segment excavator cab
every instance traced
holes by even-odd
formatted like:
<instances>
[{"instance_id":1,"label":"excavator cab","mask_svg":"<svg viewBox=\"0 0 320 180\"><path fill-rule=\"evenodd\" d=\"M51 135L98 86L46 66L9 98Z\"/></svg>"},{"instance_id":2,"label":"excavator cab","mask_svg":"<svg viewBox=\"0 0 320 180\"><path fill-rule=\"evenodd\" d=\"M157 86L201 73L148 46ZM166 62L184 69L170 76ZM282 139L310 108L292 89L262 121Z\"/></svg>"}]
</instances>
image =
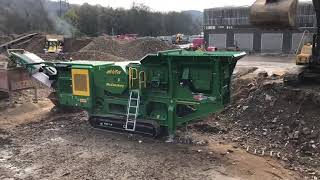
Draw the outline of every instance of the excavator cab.
<instances>
[{"instance_id":1,"label":"excavator cab","mask_svg":"<svg viewBox=\"0 0 320 180\"><path fill-rule=\"evenodd\" d=\"M252 24L259 27L274 28L287 28L294 27L295 25L295 19L297 12L297 8L298 0L256 0L254 4L251 6L250 13L250 20L251 24Z\"/></svg>"}]
</instances>

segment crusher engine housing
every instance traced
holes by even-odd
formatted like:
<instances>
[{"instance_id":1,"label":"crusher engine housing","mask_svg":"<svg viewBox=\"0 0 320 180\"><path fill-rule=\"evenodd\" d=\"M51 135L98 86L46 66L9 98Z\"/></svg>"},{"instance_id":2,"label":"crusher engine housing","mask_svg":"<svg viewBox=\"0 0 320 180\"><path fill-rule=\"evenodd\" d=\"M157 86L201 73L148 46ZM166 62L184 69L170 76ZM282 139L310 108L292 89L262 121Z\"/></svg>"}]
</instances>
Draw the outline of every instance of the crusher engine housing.
<instances>
[{"instance_id":1,"label":"crusher engine housing","mask_svg":"<svg viewBox=\"0 0 320 180\"><path fill-rule=\"evenodd\" d=\"M94 127L117 131L137 133L145 135L157 136L163 133L171 135L175 134L177 127L181 126L191 121L195 121L212 113L222 110L230 101L230 85L232 74L238 60L246 54L243 52L191 52L183 50L170 50L147 55L139 61L120 62L102 61L75 61L51 63L42 62L30 63L31 59L23 54L27 52L10 52L11 58L20 65L29 69L34 66L38 67L42 66L39 71L46 74L45 69L52 68L56 69L56 74L47 75L47 79L42 81L51 82L51 86L54 90L54 95L50 97L56 105L63 107L76 107L86 110L89 114L89 121Z\"/></svg>"}]
</instances>

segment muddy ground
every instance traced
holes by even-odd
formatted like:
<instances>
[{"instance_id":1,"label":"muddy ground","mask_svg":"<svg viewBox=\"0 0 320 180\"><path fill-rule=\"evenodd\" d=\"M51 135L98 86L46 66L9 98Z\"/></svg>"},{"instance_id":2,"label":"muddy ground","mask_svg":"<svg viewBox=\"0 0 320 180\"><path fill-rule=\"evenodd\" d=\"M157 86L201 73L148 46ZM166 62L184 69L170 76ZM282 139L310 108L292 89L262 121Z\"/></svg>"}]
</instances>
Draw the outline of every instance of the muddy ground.
<instances>
[{"instance_id":1,"label":"muddy ground","mask_svg":"<svg viewBox=\"0 0 320 180\"><path fill-rule=\"evenodd\" d=\"M271 57L249 56L239 62L235 72L235 79L233 83L233 103L222 112L211 116L198 123L189 125L187 133L183 127L179 133L181 137L190 137L195 140L193 144L171 143L165 143L165 139L155 139L137 136L133 138L123 134L116 134L92 128L87 121L87 116L85 112L60 113L55 111L52 104L45 97L49 92L45 89L40 90L40 101L35 104L27 91L23 96L16 94L14 107L8 107L8 101L4 98L0 103L0 179L271 179L317 179L317 167L298 157L304 157L299 148L299 142L309 142L313 140L315 145L318 139L298 138L288 139L291 154L297 161L282 158L284 148L280 147L275 148L273 156L270 156L270 149L266 150L265 155L261 155L259 150L277 138L273 130L274 124L285 127L284 123L293 117L283 118L282 114L292 115L292 112L283 108L286 98L280 98L283 96L281 83L274 86L267 91L262 88L262 82L280 82L282 73L294 66L290 57ZM266 104L265 100L269 103L270 99L281 99L280 106L268 107L264 112L265 120L259 116L261 110L253 108ZM289 131L281 131L283 139L289 137L289 133L297 131L303 133L303 128L294 127ZM307 158L315 160L319 160L316 149ZM316 107L306 101L310 106L306 109L311 110ZM314 130L317 126L316 122L311 126L306 126ZM284 111L280 115L275 113L275 109ZM272 115L280 117L275 123ZM280 93L271 94L278 88ZM292 100L292 109L297 102ZM277 152L281 152L281 158L277 157ZM299 149L295 154L291 152ZM272 144L284 144L282 142ZM298 142L297 146L292 142ZM257 98L262 100L256 102ZM310 172L303 169L310 169Z\"/></svg>"},{"instance_id":2,"label":"muddy ground","mask_svg":"<svg viewBox=\"0 0 320 180\"><path fill-rule=\"evenodd\" d=\"M88 123L86 114L82 112L67 114L60 114L49 111L52 106L49 102L43 101L29 109L27 123L19 124L13 124L2 126L0 133L1 138L0 165L1 179L9 178L18 179L257 179L262 176L266 179L294 179L294 173L284 169L282 165L272 159L257 157L249 154L234 145L226 143L213 135L209 136L197 133L190 135L209 142L205 145L167 144L163 139L155 139L139 137L132 139L126 135L116 134L91 128ZM4 120L9 119L18 119L26 114L13 110L15 113L5 111L1 116Z\"/></svg>"}]
</instances>

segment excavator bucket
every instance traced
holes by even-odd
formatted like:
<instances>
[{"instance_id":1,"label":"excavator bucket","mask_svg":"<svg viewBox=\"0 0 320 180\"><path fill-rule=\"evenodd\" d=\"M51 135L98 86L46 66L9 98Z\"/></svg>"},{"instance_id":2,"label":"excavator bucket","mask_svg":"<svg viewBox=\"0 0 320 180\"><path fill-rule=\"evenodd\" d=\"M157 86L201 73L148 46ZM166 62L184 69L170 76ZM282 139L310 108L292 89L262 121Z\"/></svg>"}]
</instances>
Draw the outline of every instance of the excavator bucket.
<instances>
[{"instance_id":1,"label":"excavator bucket","mask_svg":"<svg viewBox=\"0 0 320 180\"><path fill-rule=\"evenodd\" d=\"M251 6L250 13L250 20L251 24L252 24L259 27L276 27L281 28L294 27L295 25L295 20L297 9L298 0L256 0L254 4Z\"/></svg>"}]
</instances>

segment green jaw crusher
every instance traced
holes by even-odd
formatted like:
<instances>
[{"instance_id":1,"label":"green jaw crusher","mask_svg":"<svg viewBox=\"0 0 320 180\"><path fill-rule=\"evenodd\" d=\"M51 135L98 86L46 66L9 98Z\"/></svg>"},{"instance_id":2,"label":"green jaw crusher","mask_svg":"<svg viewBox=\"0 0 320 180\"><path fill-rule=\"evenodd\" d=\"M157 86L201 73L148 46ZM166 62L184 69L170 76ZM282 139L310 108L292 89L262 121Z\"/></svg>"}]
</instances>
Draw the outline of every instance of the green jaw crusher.
<instances>
[{"instance_id":1,"label":"green jaw crusher","mask_svg":"<svg viewBox=\"0 0 320 180\"><path fill-rule=\"evenodd\" d=\"M54 88L54 95L50 96L52 100L57 106L66 107L76 107L88 111L90 124L95 127L115 131L135 133L146 135L155 136L162 134L174 135L177 128L189 122L195 121L210 114L223 109L230 100L230 83L232 74L238 60L244 56L245 52L192 52L181 50L171 50L147 55L139 61L122 62L102 61L75 61L54 63L34 62L22 52L18 52L10 51L11 58L20 65L33 70L31 73L35 73L34 69L39 69L39 72L47 76L49 79L40 78L41 81L50 82L50 87ZM56 69L49 76L45 70L49 68L48 67Z\"/></svg>"}]
</instances>

